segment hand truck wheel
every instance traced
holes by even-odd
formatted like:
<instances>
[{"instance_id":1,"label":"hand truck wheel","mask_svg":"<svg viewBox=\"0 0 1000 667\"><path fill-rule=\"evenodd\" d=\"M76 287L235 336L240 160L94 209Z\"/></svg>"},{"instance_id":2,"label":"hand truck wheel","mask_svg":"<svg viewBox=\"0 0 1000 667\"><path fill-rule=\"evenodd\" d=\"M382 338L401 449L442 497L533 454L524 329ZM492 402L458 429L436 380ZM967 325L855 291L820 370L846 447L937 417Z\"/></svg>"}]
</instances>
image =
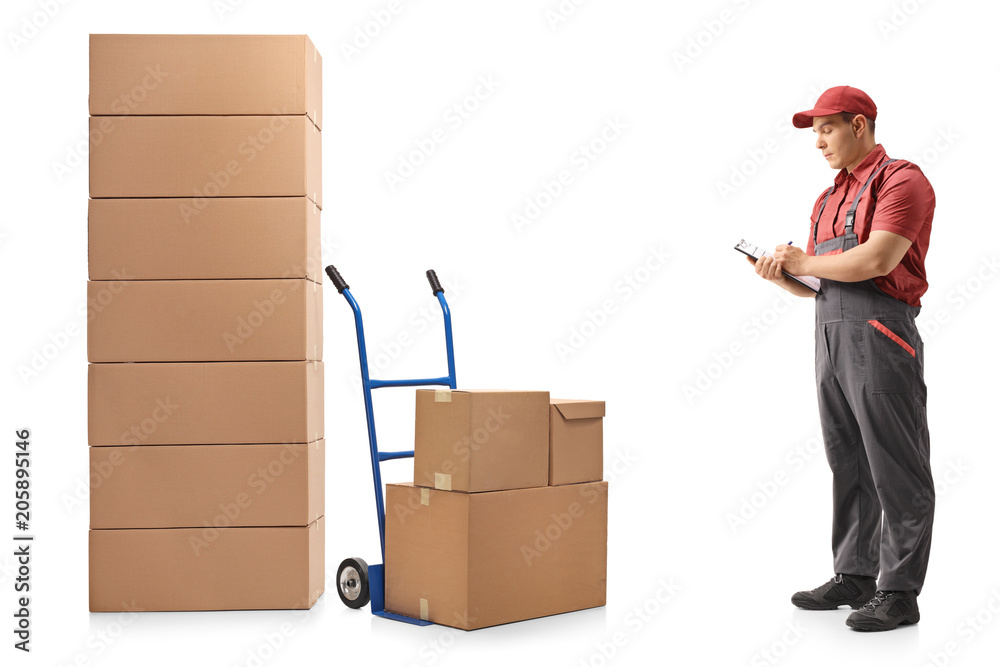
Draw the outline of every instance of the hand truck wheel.
<instances>
[{"instance_id":1,"label":"hand truck wheel","mask_svg":"<svg viewBox=\"0 0 1000 667\"><path fill-rule=\"evenodd\" d=\"M338 568L337 577L338 592L341 600L348 608L359 609L368 604L370 597L368 574L368 565L365 560L356 557L344 559Z\"/></svg>"}]
</instances>

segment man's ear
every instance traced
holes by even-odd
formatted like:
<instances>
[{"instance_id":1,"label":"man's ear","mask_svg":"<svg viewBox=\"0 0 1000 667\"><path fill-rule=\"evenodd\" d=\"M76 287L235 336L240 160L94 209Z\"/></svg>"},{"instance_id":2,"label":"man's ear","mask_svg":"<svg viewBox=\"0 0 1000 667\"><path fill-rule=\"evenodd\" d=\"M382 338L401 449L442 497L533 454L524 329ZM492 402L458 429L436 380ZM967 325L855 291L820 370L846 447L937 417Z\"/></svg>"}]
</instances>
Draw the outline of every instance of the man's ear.
<instances>
[{"instance_id":1,"label":"man's ear","mask_svg":"<svg viewBox=\"0 0 1000 667\"><path fill-rule=\"evenodd\" d=\"M863 137L867 130L867 121L862 114L857 114L852 120L852 130L856 137L859 138Z\"/></svg>"}]
</instances>

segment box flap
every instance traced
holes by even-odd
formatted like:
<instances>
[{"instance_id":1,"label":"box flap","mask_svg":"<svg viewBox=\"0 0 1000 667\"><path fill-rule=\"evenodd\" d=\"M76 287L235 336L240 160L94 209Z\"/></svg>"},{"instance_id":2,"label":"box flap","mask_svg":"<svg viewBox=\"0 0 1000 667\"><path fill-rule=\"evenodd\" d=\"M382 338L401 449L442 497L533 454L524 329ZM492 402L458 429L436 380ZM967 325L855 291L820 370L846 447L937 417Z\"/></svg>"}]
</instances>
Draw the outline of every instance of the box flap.
<instances>
[{"instance_id":1,"label":"box flap","mask_svg":"<svg viewBox=\"0 0 1000 667\"><path fill-rule=\"evenodd\" d=\"M559 412L563 418L569 419L603 418L605 415L605 402L601 401L558 399L550 399L550 404L554 406Z\"/></svg>"}]
</instances>

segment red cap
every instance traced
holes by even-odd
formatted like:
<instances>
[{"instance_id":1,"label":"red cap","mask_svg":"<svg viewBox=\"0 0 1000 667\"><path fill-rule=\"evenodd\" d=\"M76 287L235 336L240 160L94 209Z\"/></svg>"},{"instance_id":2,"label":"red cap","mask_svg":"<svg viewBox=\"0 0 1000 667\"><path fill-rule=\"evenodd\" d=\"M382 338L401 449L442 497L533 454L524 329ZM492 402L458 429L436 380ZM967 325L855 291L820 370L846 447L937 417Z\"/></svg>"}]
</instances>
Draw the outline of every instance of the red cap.
<instances>
[{"instance_id":1,"label":"red cap","mask_svg":"<svg viewBox=\"0 0 1000 667\"><path fill-rule=\"evenodd\" d=\"M876 105L868 95L859 89L848 86L837 86L829 89L822 93L817 101L815 108L794 114L792 124L798 128L807 128L812 127L814 117L833 115L842 112L847 112L864 115L868 119L875 120L877 113Z\"/></svg>"}]
</instances>

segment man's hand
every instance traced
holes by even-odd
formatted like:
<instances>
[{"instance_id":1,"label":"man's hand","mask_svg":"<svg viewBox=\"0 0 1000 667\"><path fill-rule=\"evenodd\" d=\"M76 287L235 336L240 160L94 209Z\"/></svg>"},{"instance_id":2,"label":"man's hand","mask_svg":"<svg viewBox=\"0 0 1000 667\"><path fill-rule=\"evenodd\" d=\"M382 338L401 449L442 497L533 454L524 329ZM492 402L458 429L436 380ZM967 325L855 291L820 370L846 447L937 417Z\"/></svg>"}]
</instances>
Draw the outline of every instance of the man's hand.
<instances>
[{"instance_id":1,"label":"man's hand","mask_svg":"<svg viewBox=\"0 0 1000 667\"><path fill-rule=\"evenodd\" d=\"M756 273L763 278L779 285L782 285L788 279L782 274L782 264L773 257L763 256L756 261L748 255L747 259L755 268Z\"/></svg>"},{"instance_id":2,"label":"man's hand","mask_svg":"<svg viewBox=\"0 0 1000 667\"><path fill-rule=\"evenodd\" d=\"M780 263L784 271L792 275L797 276L808 275L806 268L807 259L808 257L804 251L797 247L790 245L781 245L776 247L774 254L775 259Z\"/></svg>"},{"instance_id":3,"label":"man's hand","mask_svg":"<svg viewBox=\"0 0 1000 667\"><path fill-rule=\"evenodd\" d=\"M772 257L764 256L757 260L748 256L747 259L755 268L756 273L765 279L777 285L790 293L800 297L815 297L815 293L811 290L795 281L789 279L782 273L783 263Z\"/></svg>"}]
</instances>

